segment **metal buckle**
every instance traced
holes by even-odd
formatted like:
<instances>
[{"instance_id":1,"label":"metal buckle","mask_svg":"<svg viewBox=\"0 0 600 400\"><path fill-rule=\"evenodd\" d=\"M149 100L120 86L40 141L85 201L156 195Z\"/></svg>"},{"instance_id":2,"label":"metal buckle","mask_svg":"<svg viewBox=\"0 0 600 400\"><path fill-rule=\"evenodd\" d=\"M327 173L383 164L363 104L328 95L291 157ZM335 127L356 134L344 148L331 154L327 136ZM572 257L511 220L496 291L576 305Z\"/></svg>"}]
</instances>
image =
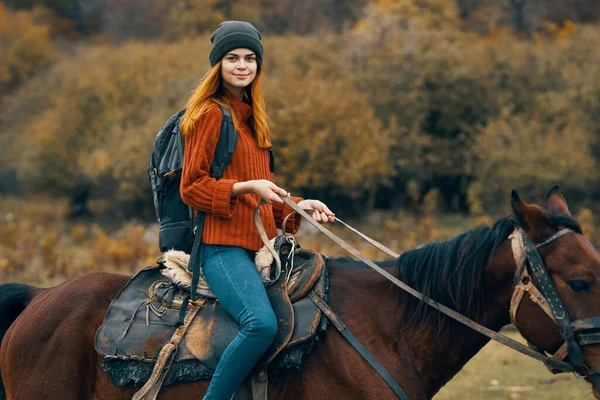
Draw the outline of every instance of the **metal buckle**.
<instances>
[{"instance_id":1,"label":"metal buckle","mask_svg":"<svg viewBox=\"0 0 600 400\"><path fill-rule=\"evenodd\" d=\"M590 374L590 370L588 366L584 364L580 367L579 367L576 369L574 369L573 373L577 378L581 378L583 379L589 376ZM577 369L582 371L581 373L577 371Z\"/></svg>"}]
</instances>

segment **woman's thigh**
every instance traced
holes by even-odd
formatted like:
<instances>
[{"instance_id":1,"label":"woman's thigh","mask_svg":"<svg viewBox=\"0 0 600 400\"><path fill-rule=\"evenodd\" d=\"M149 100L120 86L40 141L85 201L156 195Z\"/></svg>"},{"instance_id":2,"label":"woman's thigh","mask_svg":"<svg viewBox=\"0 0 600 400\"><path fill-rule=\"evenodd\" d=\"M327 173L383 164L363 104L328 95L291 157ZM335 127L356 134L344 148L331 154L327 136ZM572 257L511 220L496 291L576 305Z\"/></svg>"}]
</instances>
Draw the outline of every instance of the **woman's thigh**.
<instances>
[{"instance_id":1,"label":"woman's thigh","mask_svg":"<svg viewBox=\"0 0 600 400\"><path fill-rule=\"evenodd\" d=\"M204 275L211 288L224 307L241 327L255 320L275 317L265 289L254 263L245 249L237 247L216 245L206 245L202 244L202 267Z\"/></svg>"}]
</instances>

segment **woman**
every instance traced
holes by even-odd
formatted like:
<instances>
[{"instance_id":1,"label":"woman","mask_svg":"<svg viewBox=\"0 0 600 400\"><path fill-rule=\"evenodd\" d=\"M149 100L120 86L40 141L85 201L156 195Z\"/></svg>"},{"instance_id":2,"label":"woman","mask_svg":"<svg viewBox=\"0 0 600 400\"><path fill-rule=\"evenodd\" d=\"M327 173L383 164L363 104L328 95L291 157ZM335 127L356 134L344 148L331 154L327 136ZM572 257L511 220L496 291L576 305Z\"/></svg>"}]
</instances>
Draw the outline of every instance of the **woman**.
<instances>
[{"instance_id":1,"label":"woman","mask_svg":"<svg viewBox=\"0 0 600 400\"><path fill-rule=\"evenodd\" d=\"M206 213L201 249L203 272L207 281L225 309L240 325L241 331L224 352L211 380L205 399L229 399L271 343L277 331L277 321L253 261L254 254L263 244L254 226L253 212L262 197L268 204L261 208L261 217L269 238L277 236L276 227L292 209L283 203L278 195L290 195L287 191L274 184L269 161L270 138L269 119L266 113L261 83L261 65L263 54L260 33L248 22L228 21L221 23L211 37L213 46L209 56L211 68L187 102L186 114L182 117L181 127L185 140L185 157L181 183L181 195L184 201L198 211ZM220 180L215 180L209 173L220 131L222 114L218 104L230 109L239 138L233 157ZM301 208L314 209L313 218L320 222L334 221L333 213L321 201L293 198ZM286 228L295 233L300 225L300 217L291 217Z\"/></svg>"}]
</instances>

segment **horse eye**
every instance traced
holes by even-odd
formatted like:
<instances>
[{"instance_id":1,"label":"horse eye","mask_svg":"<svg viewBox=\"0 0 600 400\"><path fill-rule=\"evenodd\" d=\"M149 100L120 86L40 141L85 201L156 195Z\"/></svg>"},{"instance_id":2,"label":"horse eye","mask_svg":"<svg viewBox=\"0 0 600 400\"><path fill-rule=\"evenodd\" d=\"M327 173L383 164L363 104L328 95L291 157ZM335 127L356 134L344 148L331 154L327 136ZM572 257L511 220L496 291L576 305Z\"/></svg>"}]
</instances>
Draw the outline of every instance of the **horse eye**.
<instances>
[{"instance_id":1,"label":"horse eye","mask_svg":"<svg viewBox=\"0 0 600 400\"><path fill-rule=\"evenodd\" d=\"M573 292L580 293L586 293L591 291L591 285L589 282L581 280L573 280L568 283L569 286Z\"/></svg>"}]
</instances>

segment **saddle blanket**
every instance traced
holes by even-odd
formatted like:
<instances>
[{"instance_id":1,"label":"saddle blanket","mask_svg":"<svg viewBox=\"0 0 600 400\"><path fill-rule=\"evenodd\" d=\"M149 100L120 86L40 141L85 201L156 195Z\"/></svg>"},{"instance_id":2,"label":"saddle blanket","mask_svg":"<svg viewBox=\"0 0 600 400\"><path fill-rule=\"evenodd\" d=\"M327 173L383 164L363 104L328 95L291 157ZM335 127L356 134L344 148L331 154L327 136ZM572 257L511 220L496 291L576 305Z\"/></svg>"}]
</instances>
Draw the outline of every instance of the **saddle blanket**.
<instances>
[{"instance_id":1,"label":"saddle blanket","mask_svg":"<svg viewBox=\"0 0 600 400\"><path fill-rule=\"evenodd\" d=\"M158 355L164 344L170 340L178 324L181 305L187 299L188 293L161 274L161 266L145 268L131 279L112 302L108 310L103 324L96 333L95 348L103 358L102 368L118 386L141 385L149 379ZM239 327L233 318L225 311L217 300L205 298L203 306L191 324L177 351L176 358L165 379L164 386L181 381L191 381L210 379L223 352L239 332ZM269 371L274 372L286 368L299 368L304 357L327 328L327 319L308 296L296 300L292 299L294 327L292 335L284 350L269 364ZM322 264L317 281L311 289L323 299L327 300L328 284L328 274L322 258L318 255ZM303 251L295 262L299 270L313 254Z\"/></svg>"}]
</instances>

